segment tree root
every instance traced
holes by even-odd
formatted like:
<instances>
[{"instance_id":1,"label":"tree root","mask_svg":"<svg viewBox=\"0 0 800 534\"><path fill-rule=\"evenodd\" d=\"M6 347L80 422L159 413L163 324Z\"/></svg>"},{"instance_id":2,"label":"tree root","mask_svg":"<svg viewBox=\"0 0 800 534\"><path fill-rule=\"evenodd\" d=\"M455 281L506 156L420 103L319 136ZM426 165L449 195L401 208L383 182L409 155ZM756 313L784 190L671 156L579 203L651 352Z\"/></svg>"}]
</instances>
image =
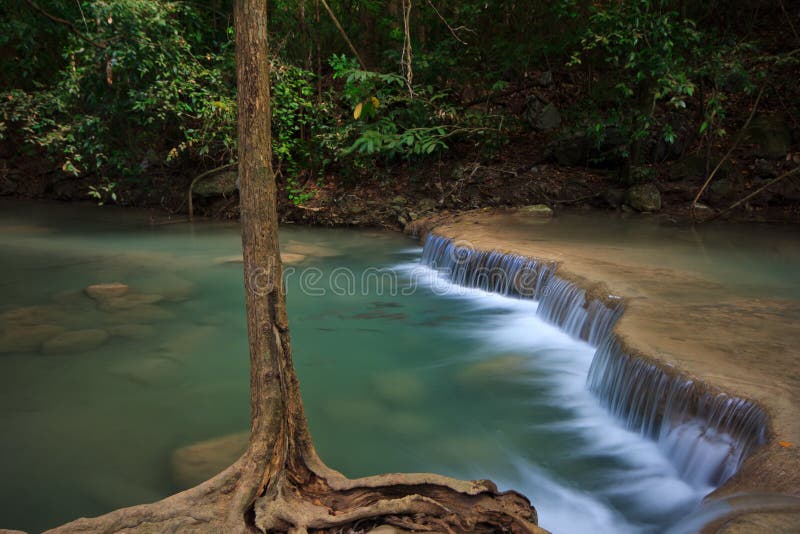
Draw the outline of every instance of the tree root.
<instances>
[{"instance_id":1,"label":"tree root","mask_svg":"<svg viewBox=\"0 0 800 534\"><path fill-rule=\"evenodd\" d=\"M236 512L234 496L241 482L246 456L212 479L198 486L155 503L121 509L96 518L77 520L47 532L54 534L93 533L236 532L292 533L357 531L383 524L417 532L538 534L544 531L537 527L537 515L527 498L513 491L500 493L490 481L463 481L432 474L390 474L351 480L324 465L312 450L295 464L300 468L284 470L275 481L243 511Z\"/></svg>"}]
</instances>

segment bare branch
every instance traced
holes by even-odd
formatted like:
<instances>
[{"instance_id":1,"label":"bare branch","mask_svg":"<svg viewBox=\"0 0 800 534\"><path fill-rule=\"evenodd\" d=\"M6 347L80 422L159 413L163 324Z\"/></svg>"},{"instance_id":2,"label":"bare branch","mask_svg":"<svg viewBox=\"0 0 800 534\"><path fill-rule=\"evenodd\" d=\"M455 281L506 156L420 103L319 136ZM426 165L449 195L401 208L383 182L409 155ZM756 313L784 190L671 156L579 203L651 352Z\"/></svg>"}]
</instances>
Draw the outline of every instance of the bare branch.
<instances>
[{"instance_id":1,"label":"bare branch","mask_svg":"<svg viewBox=\"0 0 800 534\"><path fill-rule=\"evenodd\" d=\"M432 0L427 0L427 2L432 9L439 18L445 25L451 33L456 40L460 43L464 45L468 44L467 42L460 38L457 32L460 30L465 30L474 33L476 33L472 30L464 26L453 28L441 14L439 11L431 1Z\"/></svg>"},{"instance_id":2,"label":"bare branch","mask_svg":"<svg viewBox=\"0 0 800 534\"><path fill-rule=\"evenodd\" d=\"M767 85L763 85L759 92L749 115L747 119L730 148L709 175L706 180L697 193L692 202L691 207L693 219L695 216L696 206L702 195L716 174L723 164L731 155L737 147L744 135L755 114L762 96Z\"/></svg>"},{"instance_id":3,"label":"bare branch","mask_svg":"<svg viewBox=\"0 0 800 534\"><path fill-rule=\"evenodd\" d=\"M723 210L709 218L700 222L707 222L712 221L718 218L734 209L745 202L746 202L779 181L800 171L800 166L795 167L795 168L780 175L762 186L755 191L749 194L743 198L735 202Z\"/></svg>"}]
</instances>

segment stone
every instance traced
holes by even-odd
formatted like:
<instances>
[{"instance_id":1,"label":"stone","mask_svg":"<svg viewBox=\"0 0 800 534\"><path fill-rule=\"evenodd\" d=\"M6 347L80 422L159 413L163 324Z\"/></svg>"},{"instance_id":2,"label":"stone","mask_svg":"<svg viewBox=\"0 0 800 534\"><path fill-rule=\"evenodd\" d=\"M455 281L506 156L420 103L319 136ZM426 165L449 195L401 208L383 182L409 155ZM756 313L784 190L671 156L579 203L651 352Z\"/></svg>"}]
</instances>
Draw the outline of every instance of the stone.
<instances>
[{"instance_id":1,"label":"stone","mask_svg":"<svg viewBox=\"0 0 800 534\"><path fill-rule=\"evenodd\" d=\"M180 489L190 488L212 477L226 468L239 458L247 449L249 438L249 432L245 431L199 442L179 448L172 453L171 462L171 473L174 484Z\"/></svg>"},{"instance_id":2,"label":"stone","mask_svg":"<svg viewBox=\"0 0 800 534\"><path fill-rule=\"evenodd\" d=\"M542 204L538 204L534 205L526 206L518 208L518 213L529 216L537 217L542 218L548 218L553 216L553 210L546 205Z\"/></svg>"},{"instance_id":3,"label":"stone","mask_svg":"<svg viewBox=\"0 0 800 534\"><path fill-rule=\"evenodd\" d=\"M378 397L391 404L406 405L419 403L427 395L423 384L417 377L410 373L399 371L389 371L373 376L372 383Z\"/></svg>"},{"instance_id":4,"label":"stone","mask_svg":"<svg viewBox=\"0 0 800 534\"><path fill-rule=\"evenodd\" d=\"M143 339L148 337L152 337L155 333L155 328L151 325L131 323L133 324L124 324L111 327L107 330L110 336L120 337L130 339Z\"/></svg>"},{"instance_id":5,"label":"stone","mask_svg":"<svg viewBox=\"0 0 800 534\"><path fill-rule=\"evenodd\" d=\"M12 309L0 314L0 325L12 324L21 325L61 324L65 318L66 313L60 306L54 305L36 305Z\"/></svg>"},{"instance_id":6,"label":"stone","mask_svg":"<svg viewBox=\"0 0 800 534\"><path fill-rule=\"evenodd\" d=\"M635 185L629 188L626 193L626 204L637 211L644 212L653 212L661 209L661 196L657 187L651 183Z\"/></svg>"},{"instance_id":7,"label":"stone","mask_svg":"<svg viewBox=\"0 0 800 534\"><path fill-rule=\"evenodd\" d=\"M193 187L192 194L202 197L213 197L229 195L238 190L238 175L236 171L226 171L210 176L202 180Z\"/></svg>"},{"instance_id":8,"label":"stone","mask_svg":"<svg viewBox=\"0 0 800 534\"><path fill-rule=\"evenodd\" d=\"M704 217L711 216L714 210L712 208L705 204L698 202L694 207L695 213Z\"/></svg>"},{"instance_id":9,"label":"stone","mask_svg":"<svg viewBox=\"0 0 800 534\"><path fill-rule=\"evenodd\" d=\"M748 127L746 133L746 142L752 145L751 154L757 157L773 160L784 159L791 148L792 135L789 125L785 118L777 114L772 115L763 115L755 118Z\"/></svg>"},{"instance_id":10,"label":"stone","mask_svg":"<svg viewBox=\"0 0 800 534\"><path fill-rule=\"evenodd\" d=\"M553 75L552 71L548 70L541 73L537 81L540 86L545 87L550 87L553 83Z\"/></svg>"},{"instance_id":11,"label":"stone","mask_svg":"<svg viewBox=\"0 0 800 534\"><path fill-rule=\"evenodd\" d=\"M42 350L45 354L83 352L92 350L104 344L110 336L107 331L99 329L87 329L83 330L70 331L59 334L43 343Z\"/></svg>"},{"instance_id":12,"label":"stone","mask_svg":"<svg viewBox=\"0 0 800 534\"><path fill-rule=\"evenodd\" d=\"M457 381L467 384L482 383L500 378L515 376L519 374L524 368L525 364L528 359L524 356L515 354L504 354L476 362L457 373Z\"/></svg>"},{"instance_id":13,"label":"stone","mask_svg":"<svg viewBox=\"0 0 800 534\"><path fill-rule=\"evenodd\" d=\"M398 195L394 197L393 198L391 202L391 203L395 205L404 206L408 203L407 199L403 196L402 195Z\"/></svg>"},{"instance_id":14,"label":"stone","mask_svg":"<svg viewBox=\"0 0 800 534\"><path fill-rule=\"evenodd\" d=\"M547 131L555 129L561 126L562 119L558 110L553 103L548 103L541 112L534 125L534 128L541 131Z\"/></svg>"},{"instance_id":15,"label":"stone","mask_svg":"<svg viewBox=\"0 0 800 534\"><path fill-rule=\"evenodd\" d=\"M428 212L435 211L438 204L434 199L430 198L423 198L417 202L417 210L420 212Z\"/></svg>"},{"instance_id":16,"label":"stone","mask_svg":"<svg viewBox=\"0 0 800 534\"><path fill-rule=\"evenodd\" d=\"M561 126L561 117L559 112L555 105L535 95L526 102L525 117L528 123L534 130L541 131L549 131L557 128Z\"/></svg>"},{"instance_id":17,"label":"stone","mask_svg":"<svg viewBox=\"0 0 800 534\"><path fill-rule=\"evenodd\" d=\"M61 334L67 329L56 325L43 324L41 325L23 325L9 326L0 332L0 354L15 353L27 353L39 351L44 342Z\"/></svg>"},{"instance_id":18,"label":"stone","mask_svg":"<svg viewBox=\"0 0 800 534\"><path fill-rule=\"evenodd\" d=\"M85 293L91 298L95 300L104 300L115 297L119 297L126 294L129 290L129 286L118 282L112 283L94 284L85 288Z\"/></svg>"}]
</instances>

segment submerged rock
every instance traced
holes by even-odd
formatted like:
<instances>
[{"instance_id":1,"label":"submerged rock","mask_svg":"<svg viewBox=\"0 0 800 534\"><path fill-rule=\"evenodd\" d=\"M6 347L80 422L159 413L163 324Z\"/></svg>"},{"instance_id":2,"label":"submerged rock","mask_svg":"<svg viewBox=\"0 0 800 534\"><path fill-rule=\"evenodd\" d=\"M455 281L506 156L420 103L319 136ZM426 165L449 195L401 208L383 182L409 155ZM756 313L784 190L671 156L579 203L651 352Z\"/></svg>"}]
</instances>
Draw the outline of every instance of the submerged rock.
<instances>
[{"instance_id":1,"label":"submerged rock","mask_svg":"<svg viewBox=\"0 0 800 534\"><path fill-rule=\"evenodd\" d=\"M500 378L516 376L524 369L527 359L525 356L516 354L505 354L479 361L458 372L457 378L460 382L469 384L483 382Z\"/></svg>"},{"instance_id":2,"label":"submerged rock","mask_svg":"<svg viewBox=\"0 0 800 534\"><path fill-rule=\"evenodd\" d=\"M415 375L405 372L395 371L382 373L373 377L372 382L378 396L385 401L394 404L414 404L420 402L426 395L426 391L423 383Z\"/></svg>"},{"instance_id":3,"label":"submerged rock","mask_svg":"<svg viewBox=\"0 0 800 534\"><path fill-rule=\"evenodd\" d=\"M85 288L85 293L91 298L99 301L124 295L130 290L129 286L116 282L114 283L93 284Z\"/></svg>"},{"instance_id":4,"label":"submerged rock","mask_svg":"<svg viewBox=\"0 0 800 534\"><path fill-rule=\"evenodd\" d=\"M36 305L34 306L27 306L10 310L0 314L0 325L7 325L11 324L24 325L59 324L64 321L66 312L61 307L54 305Z\"/></svg>"},{"instance_id":5,"label":"submerged rock","mask_svg":"<svg viewBox=\"0 0 800 534\"><path fill-rule=\"evenodd\" d=\"M636 210L642 212L653 212L661 209L661 197L660 192L654 184L648 183L635 185L629 188L626 193L626 204Z\"/></svg>"},{"instance_id":6,"label":"submerged rock","mask_svg":"<svg viewBox=\"0 0 800 534\"><path fill-rule=\"evenodd\" d=\"M45 354L60 353L69 353L89 351L103 345L109 337L108 331L98 329L87 329L61 333L43 343L42 350Z\"/></svg>"},{"instance_id":7,"label":"submerged rock","mask_svg":"<svg viewBox=\"0 0 800 534\"><path fill-rule=\"evenodd\" d=\"M250 433L246 431L198 442L178 449L173 452L171 460L171 473L174 484L181 489L192 487L212 477L226 468L239 458L247 448Z\"/></svg>"},{"instance_id":8,"label":"submerged rock","mask_svg":"<svg viewBox=\"0 0 800 534\"><path fill-rule=\"evenodd\" d=\"M547 218L552 217L553 213L552 209L546 205L542 204L538 204L534 205L531 205L518 208L518 213L531 216L543 218Z\"/></svg>"},{"instance_id":9,"label":"submerged rock","mask_svg":"<svg viewBox=\"0 0 800 534\"><path fill-rule=\"evenodd\" d=\"M2 331L0 331L0 354L15 353L23 353L38 352L44 343L50 339L62 334L66 329L63 327L55 325L44 324L42 325L14 325L8 326Z\"/></svg>"}]
</instances>

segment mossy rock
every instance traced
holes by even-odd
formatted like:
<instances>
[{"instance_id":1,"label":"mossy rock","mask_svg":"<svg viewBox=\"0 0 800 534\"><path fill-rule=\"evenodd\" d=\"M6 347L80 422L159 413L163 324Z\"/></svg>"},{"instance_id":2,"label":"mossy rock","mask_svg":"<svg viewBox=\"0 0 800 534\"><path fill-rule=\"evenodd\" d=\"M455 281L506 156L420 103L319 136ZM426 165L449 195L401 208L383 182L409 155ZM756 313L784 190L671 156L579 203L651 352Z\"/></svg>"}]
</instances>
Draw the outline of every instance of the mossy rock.
<instances>
[{"instance_id":1,"label":"mossy rock","mask_svg":"<svg viewBox=\"0 0 800 534\"><path fill-rule=\"evenodd\" d=\"M192 190L193 194L202 197L214 197L230 195L238 190L238 173L234 171L228 171L213 175L206 178L197 183Z\"/></svg>"},{"instance_id":2,"label":"mossy rock","mask_svg":"<svg viewBox=\"0 0 800 534\"><path fill-rule=\"evenodd\" d=\"M654 212L661 209L661 198L660 191L653 183L635 185L629 188L626 193L626 204L637 211L644 212Z\"/></svg>"}]
</instances>

